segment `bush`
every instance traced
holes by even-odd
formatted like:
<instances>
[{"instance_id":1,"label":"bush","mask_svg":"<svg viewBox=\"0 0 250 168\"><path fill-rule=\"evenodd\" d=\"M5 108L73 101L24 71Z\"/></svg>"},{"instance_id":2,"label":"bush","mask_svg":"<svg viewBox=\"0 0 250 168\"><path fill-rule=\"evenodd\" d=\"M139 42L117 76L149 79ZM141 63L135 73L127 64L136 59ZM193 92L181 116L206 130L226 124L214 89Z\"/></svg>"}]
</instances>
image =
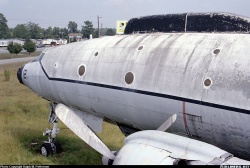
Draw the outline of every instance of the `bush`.
<instances>
[{"instance_id":1,"label":"bush","mask_svg":"<svg viewBox=\"0 0 250 168\"><path fill-rule=\"evenodd\" d=\"M7 50L12 54L13 54L15 50L14 47L13 43L12 42L7 46Z\"/></svg>"},{"instance_id":2,"label":"bush","mask_svg":"<svg viewBox=\"0 0 250 168\"><path fill-rule=\"evenodd\" d=\"M14 52L16 55L22 51L22 46L19 44L15 43L14 46L15 49Z\"/></svg>"},{"instance_id":3,"label":"bush","mask_svg":"<svg viewBox=\"0 0 250 168\"><path fill-rule=\"evenodd\" d=\"M12 54L14 54L15 52L16 55L21 52L22 48L22 46L20 44L14 43L14 45L12 41L7 47L7 50Z\"/></svg>"},{"instance_id":4,"label":"bush","mask_svg":"<svg viewBox=\"0 0 250 168\"><path fill-rule=\"evenodd\" d=\"M28 53L29 51L29 56L31 52L35 52L36 50L36 44L29 39L27 39L24 44L23 47L26 51L27 50Z\"/></svg>"}]
</instances>

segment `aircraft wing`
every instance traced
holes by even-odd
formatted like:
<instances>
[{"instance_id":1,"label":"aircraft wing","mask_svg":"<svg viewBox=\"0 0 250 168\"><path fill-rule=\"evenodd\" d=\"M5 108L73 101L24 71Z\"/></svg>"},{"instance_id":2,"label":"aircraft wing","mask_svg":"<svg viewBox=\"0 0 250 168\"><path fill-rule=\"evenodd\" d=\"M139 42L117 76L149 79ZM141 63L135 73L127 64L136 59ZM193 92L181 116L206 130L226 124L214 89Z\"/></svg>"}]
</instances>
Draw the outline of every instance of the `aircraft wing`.
<instances>
[{"instance_id":1,"label":"aircraft wing","mask_svg":"<svg viewBox=\"0 0 250 168\"><path fill-rule=\"evenodd\" d=\"M118 152L110 151L107 147L82 119L83 116L73 110L62 104L58 104L55 109L55 112L60 120L66 125L78 136L98 152L103 155L103 164L106 165L110 164L117 165L223 165L221 164L228 165L234 164L250 165L250 162L235 157L231 154L219 148L204 142L173 134L162 131L159 131L162 125L167 125L166 130L175 120L177 115L174 115L160 126L158 130L150 130L140 131L132 134L126 138L124 146Z\"/></svg>"}]
</instances>

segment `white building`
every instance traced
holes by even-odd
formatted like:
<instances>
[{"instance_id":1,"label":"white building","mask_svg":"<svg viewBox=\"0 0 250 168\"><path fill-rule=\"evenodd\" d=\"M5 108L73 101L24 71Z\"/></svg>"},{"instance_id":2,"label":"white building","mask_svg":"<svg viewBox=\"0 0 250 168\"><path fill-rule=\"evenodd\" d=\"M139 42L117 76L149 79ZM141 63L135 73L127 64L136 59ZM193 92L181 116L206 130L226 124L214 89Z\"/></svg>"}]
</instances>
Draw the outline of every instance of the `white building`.
<instances>
[{"instance_id":1,"label":"white building","mask_svg":"<svg viewBox=\"0 0 250 168\"><path fill-rule=\"evenodd\" d=\"M24 42L24 40L16 39L4 39L0 40L0 47L7 47L10 43L14 42L13 43L21 44L19 45L24 45L25 40Z\"/></svg>"},{"instance_id":2,"label":"white building","mask_svg":"<svg viewBox=\"0 0 250 168\"><path fill-rule=\"evenodd\" d=\"M42 44L46 45L50 45L52 41L53 42L56 42L56 40L52 39L44 39L43 41L42 39Z\"/></svg>"},{"instance_id":3,"label":"white building","mask_svg":"<svg viewBox=\"0 0 250 168\"><path fill-rule=\"evenodd\" d=\"M58 39L57 41L57 45L66 44L67 44L67 40L65 39Z\"/></svg>"},{"instance_id":4,"label":"white building","mask_svg":"<svg viewBox=\"0 0 250 168\"><path fill-rule=\"evenodd\" d=\"M69 42L71 42L75 40L78 42L78 41L82 41L82 38L83 34L79 33L70 33L69 36Z\"/></svg>"},{"instance_id":5,"label":"white building","mask_svg":"<svg viewBox=\"0 0 250 168\"><path fill-rule=\"evenodd\" d=\"M7 47L9 43L9 41L7 40L0 40L0 47Z\"/></svg>"},{"instance_id":6,"label":"white building","mask_svg":"<svg viewBox=\"0 0 250 168\"><path fill-rule=\"evenodd\" d=\"M65 39L45 39L43 40L42 40L41 44L48 45L52 44L51 43L51 42L55 42L58 44L56 45L67 44L67 40Z\"/></svg>"},{"instance_id":7,"label":"white building","mask_svg":"<svg viewBox=\"0 0 250 168\"><path fill-rule=\"evenodd\" d=\"M13 39L9 41L15 43L22 45L23 47L25 40Z\"/></svg>"}]
</instances>

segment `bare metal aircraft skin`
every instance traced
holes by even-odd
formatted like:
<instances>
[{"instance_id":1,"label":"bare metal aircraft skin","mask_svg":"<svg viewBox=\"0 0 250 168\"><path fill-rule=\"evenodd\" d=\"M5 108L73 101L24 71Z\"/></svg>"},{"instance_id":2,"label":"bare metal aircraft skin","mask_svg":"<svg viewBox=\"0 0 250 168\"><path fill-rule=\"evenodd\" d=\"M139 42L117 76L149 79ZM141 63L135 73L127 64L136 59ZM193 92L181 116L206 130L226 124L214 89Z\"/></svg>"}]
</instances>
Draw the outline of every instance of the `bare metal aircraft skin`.
<instances>
[{"instance_id":1,"label":"bare metal aircraft skin","mask_svg":"<svg viewBox=\"0 0 250 168\"><path fill-rule=\"evenodd\" d=\"M250 71L249 67L250 63L250 35L237 33L190 33L186 32L172 33L157 33L134 34L105 37L73 43L62 46L52 47L43 51L38 59L26 64L19 69L19 81L42 97L59 105L55 110L61 121L68 123L66 115L76 113L76 117L80 117L92 130L101 132L102 119L137 130L148 130L132 134L125 139L125 145L114 157L109 154L102 154L113 161L113 164L172 164L180 160L190 164L249 164L250 162L234 157L249 158L250 154L250 128L249 124L250 118ZM169 117L172 121L167 131L158 129ZM190 154L185 153L189 146ZM209 153L209 157L205 157L205 153ZM74 131L78 136L81 132ZM145 145L150 146L145 150Z\"/></svg>"}]
</instances>

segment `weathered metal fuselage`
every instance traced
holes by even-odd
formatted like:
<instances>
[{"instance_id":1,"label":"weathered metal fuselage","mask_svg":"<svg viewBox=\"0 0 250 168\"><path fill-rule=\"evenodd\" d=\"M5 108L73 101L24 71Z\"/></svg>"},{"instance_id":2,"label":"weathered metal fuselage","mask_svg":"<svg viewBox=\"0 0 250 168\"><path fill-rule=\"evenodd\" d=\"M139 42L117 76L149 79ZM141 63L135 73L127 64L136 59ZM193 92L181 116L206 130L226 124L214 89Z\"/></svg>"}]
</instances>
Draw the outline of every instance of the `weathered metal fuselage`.
<instances>
[{"instance_id":1,"label":"weathered metal fuselage","mask_svg":"<svg viewBox=\"0 0 250 168\"><path fill-rule=\"evenodd\" d=\"M105 37L54 47L44 50L39 59L25 65L21 73L22 82L33 91L45 98L88 113L142 130L155 130L173 114L177 114L177 120L168 131L186 136L190 136L217 146L238 156L245 157L250 157L250 128L248 124L250 120L250 89L250 67L250 34L200 33L154 33L152 34L137 34Z\"/></svg>"}]
</instances>

